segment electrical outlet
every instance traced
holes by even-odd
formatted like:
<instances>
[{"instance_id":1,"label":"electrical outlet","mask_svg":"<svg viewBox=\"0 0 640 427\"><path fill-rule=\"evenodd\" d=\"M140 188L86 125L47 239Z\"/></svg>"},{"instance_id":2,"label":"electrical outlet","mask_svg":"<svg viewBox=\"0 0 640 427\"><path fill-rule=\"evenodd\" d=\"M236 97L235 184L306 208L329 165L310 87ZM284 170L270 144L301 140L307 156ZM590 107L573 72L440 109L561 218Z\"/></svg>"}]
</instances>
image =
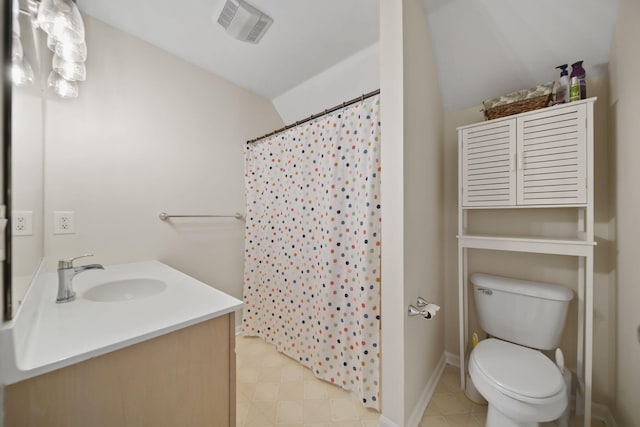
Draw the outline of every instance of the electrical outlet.
<instances>
[{"instance_id":1,"label":"electrical outlet","mask_svg":"<svg viewBox=\"0 0 640 427\"><path fill-rule=\"evenodd\" d=\"M32 211L13 211L12 222L12 236L28 236L33 234L32 225Z\"/></svg>"},{"instance_id":2,"label":"electrical outlet","mask_svg":"<svg viewBox=\"0 0 640 427\"><path fill-rule=\"evenodd\" d=\"M54 234L75 234L75 212L71 211L54 211Z\"/></svg>"}]
</instances>

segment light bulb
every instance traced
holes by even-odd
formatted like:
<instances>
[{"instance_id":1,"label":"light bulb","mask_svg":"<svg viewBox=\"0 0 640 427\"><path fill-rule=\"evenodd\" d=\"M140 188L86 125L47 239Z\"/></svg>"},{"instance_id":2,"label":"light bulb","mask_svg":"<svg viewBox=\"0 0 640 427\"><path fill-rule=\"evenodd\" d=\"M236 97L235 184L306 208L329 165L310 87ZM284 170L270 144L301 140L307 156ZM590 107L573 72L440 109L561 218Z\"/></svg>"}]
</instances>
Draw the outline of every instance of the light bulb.
<instances>
[{"instance_id":1,"label":"light bulb","mask_svg":"<svg viewBox=\"0 0 640 427\"><path fill-rule=\"evenodd\" d=\"M14 35L20 37L21 33L21 30L19 20L19 4L18 0L14 0L13 3L12 30Z\"/></svg>"},{"instance_id":2,"label":"light bulb","mask_svg":"<svg viewBox=\"0 0 640 427\"><path fill-rule=\"evenodd\" d=\"M53 89L54 93L63 99L76 98L78 97L78 83L74 81L67 81L54 71L51 71L48 77L47 83L49 87Z\"/></svg>"},{"instance_id":3,"label":"light bulb","mask_svg":"<svg viewBox=\"0 0 640 427\"><path fill-rule=\"evenodd\" d=\"M56 72L65 79L71 81L84 81L86 78L86 68L83 62L66 61L61 58L57 55L54 55L52 63L53 69Z\"/></svg>"},{"instance_id":4,"label":"light bulb","mask_svg":"<svg viewBox=\"0 0 640 427\"><path fill-rule=\"evenodd\" d=\"M78 93L79 91L77 82L73 81L69 81L62 79L58 85L54 89L55 93L60 97L64 99L74 98L78 98Z\"/></svg>"},{"instance_id":5,"label":"light bulb","mask_svg":"<svg viewBox=\"0 0 640 427\"><path fill-rule=\"evenodd\" d=\"M12 77L12 82L17 86L24 86L32 84L34 80L34 75L32 67L26 59L22 59L24 60L20 62L14 62L12 65L11 75Z\"/></svg>"},{"instance_id":6,"label":"light bulb","mask_svg":"<svg viewBox=\"0 0 640 427\"><path fill-rule=\"evenodd\" d=\"M50 51L55 52L55 48L58 43L58 41L51 35L47 35L47 47L48 47Z\"/></svg>"},{"instance_id":7,"label":"light bulb","mask_svg":"<svg viewBox=\"0 0 640 427\"><path fill-rule=\"evenodd\" d=\"M42 0L38 9L37 20L38 24L47 34L52 36L59 41L69 41L75 43L83 42L85 34L83 21L75 3L71 0Z\"/></svg>"},{"instance_id":8,"label":"light bulb","mask_svg":"<svg viewBox=\"0 0 640 427\"><path fill-rule=\"evenodd\" d=\"M55 45L54 52L61 58L66 61L75 62L85 62L87 55L87 49L86 44L84 41L80 43L59 42Z\"/></svg>"},{"instance_id":9,"label":"light bulb","mask_svg":"<svg viewBox=\"0 0 640 427\"><path fill-rule=\"evenodd\" d=\"M15 63L20 63L23 59L23 49L20 38L16 35L14 34L13 38L12 39L12 61Z\"/></svg>"}]
</instances>

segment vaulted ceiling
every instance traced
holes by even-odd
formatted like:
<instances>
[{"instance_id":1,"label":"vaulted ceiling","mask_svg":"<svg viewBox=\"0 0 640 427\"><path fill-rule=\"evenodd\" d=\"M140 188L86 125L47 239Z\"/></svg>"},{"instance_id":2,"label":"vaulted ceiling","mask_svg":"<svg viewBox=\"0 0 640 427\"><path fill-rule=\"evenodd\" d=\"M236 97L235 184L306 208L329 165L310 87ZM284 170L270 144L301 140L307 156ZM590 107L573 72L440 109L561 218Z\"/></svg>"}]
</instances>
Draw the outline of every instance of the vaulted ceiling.
<instances>
[{"instance_id":1,"label":"vaulted ceiling","mask_svg":"<svg viewBox=\"0 0 640 427\"><path fill-rule=\"evenodd\" d=\"M584 60L587 76L599 75L608 62L617 14L617 0L537 0L533 1L515 0L423 0L434 49L445 110L449 111L480 104L484 100L541 83L552 81L559 77L559 71L553 68L559 65Z\"/></svg>"},{"instance_id":2,"label":"vaulted ceiling","mask_svg":"<svg viewBox=\"0 0 640 427\"><path fill-rule=\"evenodd\" d=\"M378 41L379 37L379 0L252 0L248 1L274 19L274 23L258 45L233 40L216 22L226 0L77 0L82 11L259 94L272 99ZM617 11L617 0L423 0L437 64L438 76L445 109L449 111L480 104L482 100L555 79L558 74L554 66L584 59L588 76L598 74L608 61Z\"/></svg>"},{"instance_id":3,"label":"vaulted ceiling","mask_svg":"<svg viewBox=\"0 0 640 427\"><path fill-rule=\"evenodd\" d=\"M268 98L272 99L355 53L375 43L379 35L378 0L249 0L248 2L274 19L273 24L258 45L239 41L229 36L217 21L226 0L77 0L80 10L188 61Z\"/></svg>"}]
</instances>

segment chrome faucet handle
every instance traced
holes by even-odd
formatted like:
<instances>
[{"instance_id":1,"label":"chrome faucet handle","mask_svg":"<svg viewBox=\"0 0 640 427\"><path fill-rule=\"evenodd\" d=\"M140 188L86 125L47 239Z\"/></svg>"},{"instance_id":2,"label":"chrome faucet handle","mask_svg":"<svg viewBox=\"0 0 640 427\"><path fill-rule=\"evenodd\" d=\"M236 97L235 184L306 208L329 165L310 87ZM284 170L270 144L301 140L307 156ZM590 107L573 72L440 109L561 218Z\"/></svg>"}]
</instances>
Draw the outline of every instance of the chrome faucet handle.
<instances>
[{"instance_id":1,"label":"chrome faucet handle","mask_svg":"<svg viewBox=\"0 0 640 427\"><path fill-rule=\"evenodd\" d=\"M58 261L58 269L64 269L73 268L73 262L76 260L81 258L93 256L93 254L85 254L80 256L64 259Z\"/></svg>"}]
</instances>

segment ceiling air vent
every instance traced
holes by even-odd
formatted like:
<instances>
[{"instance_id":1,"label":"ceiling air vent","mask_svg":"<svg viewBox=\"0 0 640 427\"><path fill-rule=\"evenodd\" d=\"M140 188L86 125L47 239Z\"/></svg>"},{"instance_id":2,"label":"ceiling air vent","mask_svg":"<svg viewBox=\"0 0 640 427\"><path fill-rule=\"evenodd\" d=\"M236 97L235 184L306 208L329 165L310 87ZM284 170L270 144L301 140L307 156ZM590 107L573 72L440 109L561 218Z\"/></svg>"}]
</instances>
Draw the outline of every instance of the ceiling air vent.
<instances>
[{"instance_id":1,"label":"ceiling air vent","mask_svg":"<svg viewBox=\"0 0 640 427\"><path fill-rule=\"evenodd\" d=\"M239 40L257 44L264 35L273 22L273 19L254 7L242 0L227 0L217 21L220 25L226 29L227 33Z\"/></svg>"}]
</instances>

